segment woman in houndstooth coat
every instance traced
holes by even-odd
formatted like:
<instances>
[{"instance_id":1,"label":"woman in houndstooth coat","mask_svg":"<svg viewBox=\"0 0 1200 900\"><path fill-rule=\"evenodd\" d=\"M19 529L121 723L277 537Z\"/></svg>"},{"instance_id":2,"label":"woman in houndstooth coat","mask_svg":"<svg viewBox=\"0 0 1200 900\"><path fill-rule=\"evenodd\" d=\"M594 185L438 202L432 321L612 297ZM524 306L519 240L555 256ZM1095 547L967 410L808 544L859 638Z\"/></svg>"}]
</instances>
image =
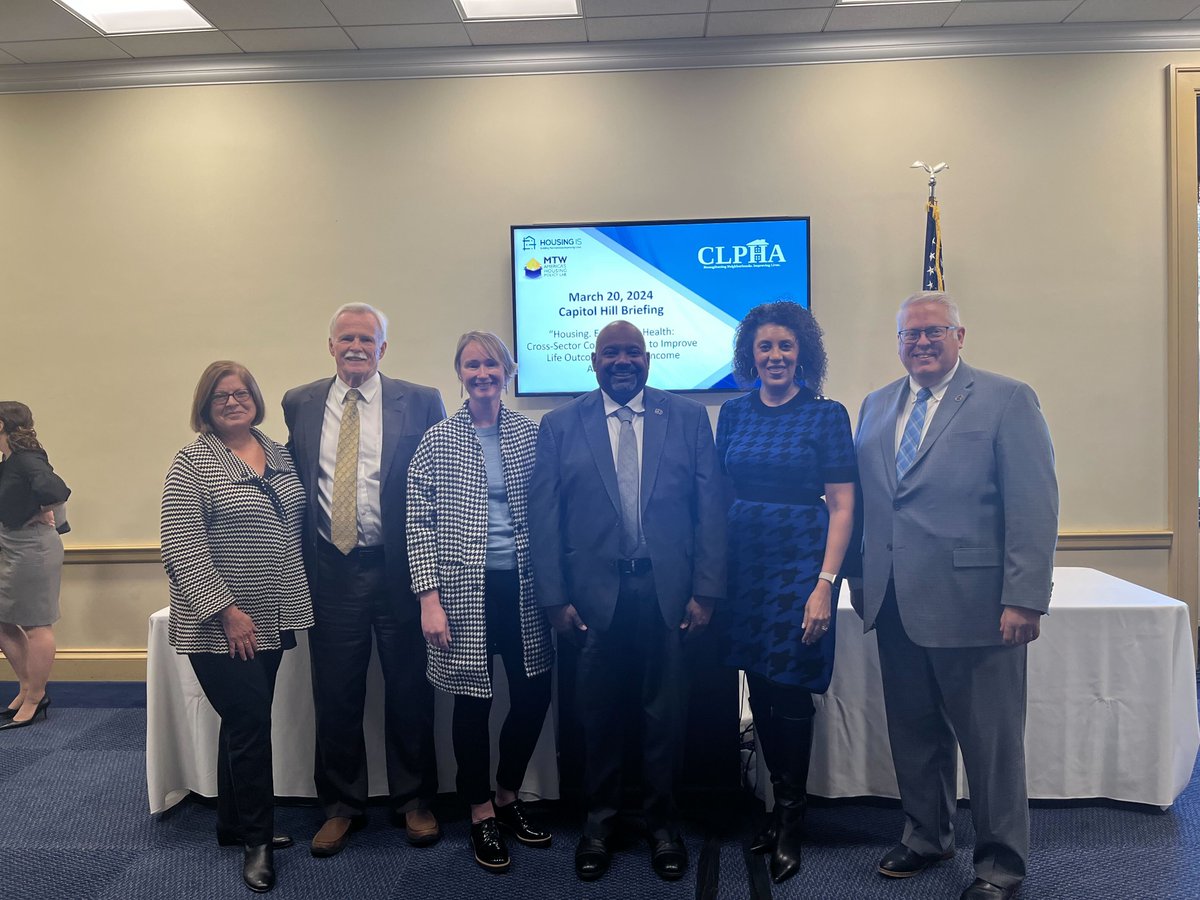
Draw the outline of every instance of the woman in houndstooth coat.
<instances>
[{"instance_id":1,"label":"woman in houndstooth coat","mask_svg":"<svg viewBox=\"0 0 1200 900\"><path fill-rule=\"evenodd\" d=\"M532 825L517 794L540 733L550 700L553 652L548 623L534 599L527 517L528 485L535 457L537 424L501 404L501 395L516 369L512 356L499 337L485 332L468 332L459 339L454 366L469 398L456 414L428 429L410 464L407 501L407 537L414 592L420 596L422 629L428 644L427 674L431 684L455 696L452 735L458 769L456 790L472 807L471 843L476 862L493 872L507 870L510 860L501 829L528 846L549 846L552 835ZM495 799L491 792L488 725L492 694L492 656L500 653L508 680L511 707L500 734Z\"/></svg>"}]
</instances>

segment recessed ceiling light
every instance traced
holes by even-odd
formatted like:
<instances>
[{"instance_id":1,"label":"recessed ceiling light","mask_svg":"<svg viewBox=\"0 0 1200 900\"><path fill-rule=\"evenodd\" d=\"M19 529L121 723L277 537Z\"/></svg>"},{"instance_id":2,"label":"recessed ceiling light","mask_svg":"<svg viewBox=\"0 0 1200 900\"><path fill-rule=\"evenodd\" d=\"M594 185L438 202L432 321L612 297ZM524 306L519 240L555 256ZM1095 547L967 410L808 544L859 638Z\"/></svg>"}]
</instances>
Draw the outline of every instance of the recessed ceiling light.
<instances>
[{"instance_id":1,"label":"recessed ceiling light","mask_svg":"<svg viewBox=\"0 0 1200 900\"><path fill-rule=\"evenodd\" d=\"M108 35L182 31L215 30L213 26L184 0L54 0L59 4L103 33Z\"/></svg>"},{"instance_id":2,"label":"recessed ceiling light","mask_svg":"<svg viewBox=\"0 0 1200 900\"><path fill-rule=\"evenodd\" d=\"M471 20L529 19L581 17L580 0L454 0L464 21Z\"/></svg>"}]
</instances>

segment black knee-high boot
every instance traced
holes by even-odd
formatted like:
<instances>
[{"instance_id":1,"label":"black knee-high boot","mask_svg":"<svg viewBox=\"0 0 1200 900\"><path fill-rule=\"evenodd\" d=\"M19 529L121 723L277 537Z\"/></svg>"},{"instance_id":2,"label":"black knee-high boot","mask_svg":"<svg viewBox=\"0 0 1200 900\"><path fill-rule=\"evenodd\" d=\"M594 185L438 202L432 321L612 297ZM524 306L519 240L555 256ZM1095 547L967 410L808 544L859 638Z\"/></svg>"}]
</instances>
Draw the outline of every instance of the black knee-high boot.
<instances>
[{"instance_id":1,"label":"black knee-high boot","mask_svg":"<svg viewBox=\"0 0 1200 900\"><path fill-rule=\"evenodd\" d=\"M778 824L776 838L770 861L770 873L774 883L782 883L800 870L801 862L803 824L807 806L807 784L813 735L813 717L797 719L776 716L772 729L778 737L782 767L775 789L775 810Z\"/></svg>"},{"instance_id":2,"label":"black knee-high boot","mask_svg":"<svg viewBox=\"0 0 1200 900\"><path fill-rule=\"evenodd\" d=\"M754 721L756 747L770 776L774 794L778 798L782 761L777 730L774 726L775 720L772 709L768 703L764 703L752 692L750 696L750 703ZM780 808L777 800L774 808L763 826L752 838L749 849L753 853L766 853L774 851L778 830Z\"/></svg>"}]
</instances>

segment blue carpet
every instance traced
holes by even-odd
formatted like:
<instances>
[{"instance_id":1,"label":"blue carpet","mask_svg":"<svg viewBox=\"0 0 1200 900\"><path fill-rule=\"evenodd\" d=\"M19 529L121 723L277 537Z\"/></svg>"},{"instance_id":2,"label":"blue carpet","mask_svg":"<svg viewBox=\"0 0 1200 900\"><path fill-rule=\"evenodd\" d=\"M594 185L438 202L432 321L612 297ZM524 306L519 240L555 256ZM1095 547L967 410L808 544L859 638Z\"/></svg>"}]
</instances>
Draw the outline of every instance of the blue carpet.
<instances>
[{"instance_id":1,"label":"blue carpet","mask_svg":"<svg viewBox=\"0 0 1200 900\"><path fill-rule=\"evenodd\" d=\"M145 710L137 707L58 706L59 691L47 722L0 736L0 855L10 863L0 886L2 900L65 898L72 900L217 900L252 896L240 881L240 851L216 846L212 804L186 801L159 818L149 816L145 782ZM297 837L297 847L277 853L277 898L379 898L383 900L470 900L501 897L521 900L697 897L695 875L703 844L703 830L693 826L686 835L692 864L687 878L670 885L653 876L645 844L635 844L615 855L612 870L598 883L582 884L574 878L572 858L579 831L577 817L550 804L538 812L556 834L552 849L512 848L512 871L498 876L476 867L469 856L465 810L446 798L441 809L446 835L435 848L411 849L381 809L372 809L372 825L353 836L345 853L325 861L311 858L305 843L320 825L321 815L311 806L281 805L277 810L277 831ZM1095 897L1135 900L1200 898L1200 766L1187 789L1169 812L1114 803L1035 805L1031 813L1033 849L1030 874L1019 896L1025 900ZM961 849L955 858L909 881L891 881L875 874L876 861L901 833L902 815L894 803L837 801L814 803L807 822L808 843L800 876L772 889L772 897L832 900L953 900L973 877L969 850L974 838L968 809L959 809L955 823ZM742 810L722 811L717 898L750 898L750 879L742 843L752 824Z\"/></svg>"},{"instance_id":2,"label":"blue carpet","mask_svg":"<svg viewBox=\"0 0 1200 900\"><path fill-rule=\"evenodd\" d=\"M107 682L89 681L85 682L51 681L49 691L55 708L146 708L146 687L144 682ZM0 681L0 704L7 704L17 693L18 686L16 682Z\"/></svg>"}]
</instances>

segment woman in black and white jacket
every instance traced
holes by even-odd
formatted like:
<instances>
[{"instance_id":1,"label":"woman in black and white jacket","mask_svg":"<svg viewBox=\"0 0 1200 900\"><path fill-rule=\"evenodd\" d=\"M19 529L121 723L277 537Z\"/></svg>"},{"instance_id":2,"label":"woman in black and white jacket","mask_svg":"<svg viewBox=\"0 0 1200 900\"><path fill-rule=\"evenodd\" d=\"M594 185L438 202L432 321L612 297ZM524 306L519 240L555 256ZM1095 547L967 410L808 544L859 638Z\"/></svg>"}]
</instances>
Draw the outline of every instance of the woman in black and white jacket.
<instances>
[{"instance_id":1,"label":"woman in black and white jacket","mask_svg":"<svg viewBox=\"0 0 1200 900\"><path fill-rule=\"evenodd\" d=\"M537 424L501 404L501 394L517 368L510 353L498 336L484 332L467 332L459 340L453 364L469 398L456 414L431 427L419 444L410 465L407 500L407 537L414 592L420 596L422 628L428 645L427 675L432 685L455 695L452 735L458 769L457 791L471 806L471 843L476 862L491 871L504 871L511 863L501 828L528 846L549 846L552 835L534 826L517 794L541 730L550 699L553 652L548 623L533 594L527 512L528 484L535 457ZM488 726L492 695L491 660L500 653L508 678L511 707L500 734L495 799L491 793Z\"/></svg>"},{"instance_id":2,"label":"woman in black and white jacket","mask_svg":"<svg viewBox=\"0 0 1200 900\"><path fill-rule=\"evenodd\" d=\"M217 836L222 845L243 845L243 878L252 891L268 891L274 884L273 850L291 845L291 838L274 835L271 736L271 707L276 677L283 651L296 645L294 631L313 625L312 607L301 555L301 533L306 497L287 450L254 427L264 419L263 397L253 376L239 363L218 360L205 369L194 393L191 422L199 437L177 453L166 476L161 509L161 551L170 586L169 639L178 652L187 654L203 691L219 716Z\"/></svg>"}]
</instances>

